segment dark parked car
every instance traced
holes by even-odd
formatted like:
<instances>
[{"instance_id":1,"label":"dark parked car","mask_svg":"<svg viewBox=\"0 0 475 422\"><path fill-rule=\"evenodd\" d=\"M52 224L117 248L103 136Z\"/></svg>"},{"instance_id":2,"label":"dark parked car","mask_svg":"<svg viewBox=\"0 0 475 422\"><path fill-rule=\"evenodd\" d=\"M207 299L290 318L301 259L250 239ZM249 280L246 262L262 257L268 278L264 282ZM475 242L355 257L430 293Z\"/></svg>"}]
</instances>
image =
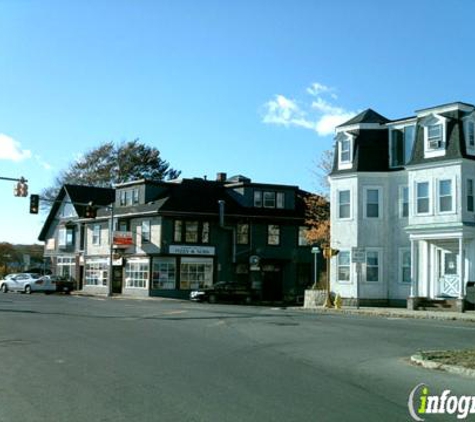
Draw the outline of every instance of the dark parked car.
<instances>
[{"instance_id":1,"label":"dark parked car","mask_svg":"<svg viewBox=\"0 0 475 422\"><path fill-rule=\"evenodd\" d=\"M192 291L190 294L190 300L197 301L207 301L210 303L215 303L219 301L223 301L242 302L248 304L252 303L257 297L256 292L252 290L248 284L223 282L219 282L210 287Z\"/></svg>"},{"instance_id":2,"label":"dark parked car","mask_svg":"<svg viewBox=\"0 0 475 422\"><path fill-rule=\"evenodd\" d=\"M44 276L40 278L50 281L52 284L56 286L56 292L63 292L67 294L68 294L75 289L74 281L68 278L60 276L48 275Z\"/></svg>"}]
</instances>

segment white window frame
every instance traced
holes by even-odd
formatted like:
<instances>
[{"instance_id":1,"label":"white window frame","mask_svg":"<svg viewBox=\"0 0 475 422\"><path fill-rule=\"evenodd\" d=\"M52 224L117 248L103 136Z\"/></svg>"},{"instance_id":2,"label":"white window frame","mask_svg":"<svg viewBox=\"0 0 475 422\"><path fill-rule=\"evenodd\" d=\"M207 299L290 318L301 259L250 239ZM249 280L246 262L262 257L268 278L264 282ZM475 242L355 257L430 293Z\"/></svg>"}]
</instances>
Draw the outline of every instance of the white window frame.
<instances>
[{"instance_id":1,"label":"white window frame","mask_svg":"<svg viewBox=\"0 0 475 422\"><path fill-rule=\"evenodd\" d=\"M437 179L437 210L438 214L451 214L455 213L455 194L456 190L455 187L455 179L453 178L440 178L442 179ZM445 182L446 181L450 181L451 191L450 198L451 196L451 209L447 211L442 211L440 205L441 197L440 186L441 182ZM444 195L447 196L449 195Z\"/></svg>"},{"instance_id":2,"label":"white window frame","mask_svg":"<svg viewBox=\"0 0 475 422\"><path fill-rule=\"evenodd\" d=\"M95 258L91 259L86 259L84 273L84 286L106 286L108 282L108 273L110 266L108 260L103 258Z\"/></svg>"},{"instance_id":3,"label":"white window frame","mask_svg":"<svg viewBox=\"0 0 475 422\"><path fill-rule=\"evenodd\" d=\"M352 216L352 193L351 189L344 189L340 190L337 190L336 194L337 210L337 219L340 220L351 220ZM341 217L340 209L341 207L340 198L340 194L344 192L348 192L349 194L349 203L347 204L345 203L344 205L348 205L349 209L349 213L348 217Z\"/></svg>"},{"instance_id":4,"label":"white window frame","mask_svg":"<svg viewBox=\"0 0 475 422\"><path fill-rule=\"evenodd\" d=\"M58 229L58 246L61 247L65 247L66 245L66 227L62 227Z\"/></svg>"},{"instance_id":5,"label":"white window frame","mask_svg":"<svg viewBox=\"0 0 475 422\"><path fill-rule=\"evenodd\" d=\"M147 244L151 243L151 221L149 220L142 220L141 223L141 243L143 244Z\"/></svg>"},{"instance_id":6,"label":"white window frame","mask_svg":"<svg viewBox=\"0 0 475 422\"><path fill-rule=\"evenodd\" d=\"M338 168L341 170L348 169L352 169L354 142L354 136L346 132L341 132L336 136L338 159ZM348 142L348 151L342 149L343 143L345 143ZM342 156L344 152L348 152L348 159L343 159Z\"/></svg>"},{"instance_id":7,"label":"white window frame","mask_svg":"<svg viewBox=\"0 0 475 422\"><path fill-rule=\"evenodd\" d=\"M150 270L150 264L149 259L128 259L125 266L125 276L126 288L131 289L142 289L140 290L148 289Z\"/></svg>"},{"instance_id":8,"label":"white window frame","mask_svg":"<svg viewBox=\"0 0 475 422\"><path fill-rule=\"evenodd\" d=\"M424 129L424 158L429 158L436 157L445 156L446 152L446 145L447 119L441 116L435 115L431 115L426 118L421 124ZM429 137L430 128L439 125L440 125L441 129L440 140L440 146L436 148L431 147L431 142L434 142Z\"/></svg>"},{"instance_id":9,"label":"white window frame","mask_svg":"<svg viewBox=\"0 0 475 422\"><path fill-rule=\"evenodd\" d=\"M412 265L412 261L411 250L408 246L407 248L399 248L398 253L398 283L399 283L403 285L410 286L412 281L411 275L412 273L411 269ZM409 254L410 261L409 263L409 267L405 267L404 256L405 254ZM409 269L409 280L407 281L404 280L404 268Z\"/></svg>"},{"instance_id":10,"label":"white window frame","mask_svg":"<svg viewBox=\"0 0 475 422\"><path fill-rule=\"evenodd\" d=\"M101 225L99 224L94 224L92 227L92 245L98 246L101 245Z\"/></svg>"},{"instance_id":11,"label":"white window frame","mask_svg":"<svg viewBox=\"0 0 475 422\"><path fill-rule=\"evenodd\" d=\"M399 188L399 217L402 218L408 218L409 216L410 204L409 197L410 199L409 192L409 186L407 185L400 185ZM404 204L406 203L404 200L404 193L405 189L407 192L407 215L404 215Z\"/></svg>"},{"instance_id":12,"label":"white window frame","mask_svg":"<svg viewBox=\"0 0 475 422\"><path fill-rule=\"evenodd\" d=\"M382 187L380 186L364 186L363 189L363 200L364 200L363 204L364 208L363 213L365 219L376 220L378 220L382 218L383 203L382 192ZM377 191L378 193L378 214L375 218L375 216L368 216L367 210L368 202L368 191Z\"/></svg>"},{"instance_id":13,"label":"white window frame","mask_svg":"<svg viewBox=\"0 0 475 422\"><path fill-rule=\"evenodd\" d=\"M414 215L421 216L431 215L432 205L432 185L431 181L423 180L421 181L415 181L414 184ZM419 212L418 209L418 185L420 184L427 184L428 186L428 208L427 212Z\"/></svg>"},{"instance_id":14,"label":"white window frame","mask_svg":"<svg viewBox=\"0 0 475 422\"><path fill-rule=\"evenodd\" d=\"M336 278L338 283L341 284L351 284L352 265L351 258L351 251L349 250L340 250L339 254L337 255L335 259L336 263ZM348 280L344 280L340 279L340 267L348 267ZM346 255L348 255L348 262L349 263L341 264L340 263L341 258Z\"/></svg>"},{"instance_id":15,"label":"white window frame","mask_svg":"<svg viewBox=\"0 0 475 422\"><path fill-rule=\"evenodd\" d=\"M475 180L472 178L467 178L466 181L466 211L469 212L475 212ZM470 211L469 206L470 202L471 202L471 207L472 209ZM471 198L471 201L468 199Z\"/></svg>"},{"instance_id":16,"label":"white window frame","mask_svg":"<svg viewBox=\"0 0 475 422\"><path fill-rule=\"evenodd\" d=\"M379 248L366 248L365 253L364 277L364 279L365 283L372 284L377 284L382 282L382 250ZM368 255L374 253L378 254L377 255L378 265L377 264L378 272L378 279L376 280L368 280Z\"/></svg>"}]
</instances>

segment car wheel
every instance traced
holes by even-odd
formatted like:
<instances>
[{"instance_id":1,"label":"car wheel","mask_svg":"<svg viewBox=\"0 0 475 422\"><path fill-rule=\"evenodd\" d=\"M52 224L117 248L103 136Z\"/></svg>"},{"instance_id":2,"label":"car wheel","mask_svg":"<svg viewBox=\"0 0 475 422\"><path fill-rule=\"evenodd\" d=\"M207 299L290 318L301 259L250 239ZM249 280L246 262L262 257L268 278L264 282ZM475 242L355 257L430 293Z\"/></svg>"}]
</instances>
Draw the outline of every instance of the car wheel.
<instances>
[{"instance_id":1,"label":"car wheel","mask_svg":"<svg viewBox=\"0 0 475 422\"><path fill-rule=\"evenodd\" d=\"M31 286L27 285L28 286L25 286L24 292L27 294L31 294Z\"/></svg>"},{"instance_id":2,"label":"car wheel","mask_svg":"<svg viewBox=\"0 0 475 422\"><path fill-rule=\"evenodd\" d=\"M1 289L3 293L7 293L8 292L8 288L6 284L3 284L1 288Z\"/></svg>"},{"instance_id":3,"label":"car wheel","mask_svg":"<svg viewBox=\"0 0 475 422\"><path fill-rule=\"evenodd\" d=\"M217 300L216 295L212 294L210 296L209 294L208 302L213 304L216 303Z\"/></svg>"}]
</instances>

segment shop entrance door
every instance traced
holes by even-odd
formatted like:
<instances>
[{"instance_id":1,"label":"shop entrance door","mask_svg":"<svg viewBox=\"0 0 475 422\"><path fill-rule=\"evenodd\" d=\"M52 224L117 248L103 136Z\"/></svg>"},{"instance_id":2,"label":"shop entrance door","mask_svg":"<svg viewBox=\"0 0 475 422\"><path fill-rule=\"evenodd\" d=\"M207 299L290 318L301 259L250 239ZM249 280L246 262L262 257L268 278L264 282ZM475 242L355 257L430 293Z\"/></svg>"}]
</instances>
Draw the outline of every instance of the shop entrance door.
<instances>
[{"instance_id":1,"label":"shop entrance door","mask_svg":"<svg viewBox=\"0 0 475 422\"><path fill-rule=\"evenodd\" d=\"M112 280L112 293L119 294L123 293L122 292L123 274L122 267L120 266L115 266L113 267Z\"/></svg>"},{"instance_id":2,"label":"shop entrance door","mask_svg":"<svg viewBox=\"0 0 475 422\"><path fill-rule=\"evenodd\" d=\"M262 270L262 297L263 301L267 301L274 302L283 300L283 282L282 269L280 265L273 264L269 265L263 265Z\"/></svg>"}]
</instances>

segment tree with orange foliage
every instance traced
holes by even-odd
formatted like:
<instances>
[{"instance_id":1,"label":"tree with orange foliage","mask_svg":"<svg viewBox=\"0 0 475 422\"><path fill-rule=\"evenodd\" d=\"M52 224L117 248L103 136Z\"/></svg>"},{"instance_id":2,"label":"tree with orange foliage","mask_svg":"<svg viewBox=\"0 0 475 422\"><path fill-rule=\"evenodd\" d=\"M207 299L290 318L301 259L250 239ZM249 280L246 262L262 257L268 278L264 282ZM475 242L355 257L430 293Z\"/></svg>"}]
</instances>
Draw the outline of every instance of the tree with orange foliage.
<instances>
[{"instance_id":1,"label":"tree with orange foliage","mask_svg":"<svg viewBox=\"0 0 475 422\"><path fill-rule=\"evenodd\" d=\"M331 150L327 150L322 153L316 167L315 173L320 183L320 193L308 196L305 200L307 208L306 217L306 224L309 229L307 232L307 240L313 244L322 245L330 243L330 207L328 199L329 190L328 177L333 164L333 154Z\"/></svg>"}]
</instances>

